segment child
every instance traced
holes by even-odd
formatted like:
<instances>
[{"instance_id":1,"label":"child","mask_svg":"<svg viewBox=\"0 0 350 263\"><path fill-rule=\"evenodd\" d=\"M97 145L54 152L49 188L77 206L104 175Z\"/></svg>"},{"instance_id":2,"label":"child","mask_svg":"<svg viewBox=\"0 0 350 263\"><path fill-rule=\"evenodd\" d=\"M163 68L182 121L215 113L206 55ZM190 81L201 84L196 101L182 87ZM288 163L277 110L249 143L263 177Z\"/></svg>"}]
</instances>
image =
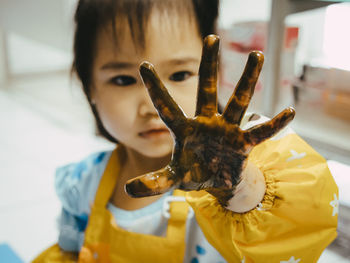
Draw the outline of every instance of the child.
<instances>
[{"instance_id":1,"label":"child","mask_svg":"<svg viewBox=\"0 0 350 263\"><path fill-rule=\"evenodd\" d=\"M323 250L336 236L337 212L337 188L330 174L325 161L294 133L285 131L272 139L255 146L285 126L295 115L289 108L265 124L250 128L264 119L256 115L249 116L241 122L254 88L264 58L260 52L252 53L242 78L230 102L221 116L216 113L216 68L218 40L215 36L204 37L214 32L219 3L214 0L80 0L76 12L75 55L74 66L96 119L99 133L117 145L115 151L95 154L76 164L71 164L57 170L56 188L63 205L60 225L59 246L53 246L38 257L35 262L75 262L79 253L79 262L316 262ZM205 191L190 191L185 193L174 188ZM144 60L154 64L143 63L140 68L142 79L139 74L139 66ZM196 109L197 83L199 87ZM239 123L246 131L239 130Z\"/></svg>"}]
</instances>

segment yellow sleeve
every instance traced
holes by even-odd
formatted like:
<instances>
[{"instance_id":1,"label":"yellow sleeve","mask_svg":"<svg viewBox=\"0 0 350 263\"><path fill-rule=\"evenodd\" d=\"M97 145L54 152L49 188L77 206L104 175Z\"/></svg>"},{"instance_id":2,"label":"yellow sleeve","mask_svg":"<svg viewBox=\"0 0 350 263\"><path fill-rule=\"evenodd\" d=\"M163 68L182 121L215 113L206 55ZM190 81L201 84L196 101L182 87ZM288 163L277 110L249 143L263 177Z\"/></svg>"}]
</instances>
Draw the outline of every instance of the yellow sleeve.
<instances>
[{"instance_id":1,"label":"yellow sleeve","mask_svg":"<svg viewBox=\"0 0 350 263\"><path fill-rule=\"evenodd\" d=\"M338 205L338 189L327 166L326 160L316 152L296 134L290 134L278 140L269 140L256 147L248 157L261 169L265 177L266 185L266 192L263 200L258 207L246 213L240 214L229 211L220 206L216 199L205 191L187 193L187 200L195 211L196 219L207 239L221 254L229 262L235 262L304 263L316 262L323 251L336 236Z\"/></svg>"}]
</instances>

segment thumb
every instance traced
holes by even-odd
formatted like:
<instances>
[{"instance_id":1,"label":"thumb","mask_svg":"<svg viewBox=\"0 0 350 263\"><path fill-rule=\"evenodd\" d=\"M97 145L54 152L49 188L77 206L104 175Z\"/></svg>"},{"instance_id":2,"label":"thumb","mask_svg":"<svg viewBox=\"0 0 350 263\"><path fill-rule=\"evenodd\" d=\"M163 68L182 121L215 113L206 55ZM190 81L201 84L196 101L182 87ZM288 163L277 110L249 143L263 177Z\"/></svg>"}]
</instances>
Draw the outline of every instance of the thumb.
<instances>
[{"instance_id":1,"label":"thumb","mask_svg":"<svg viewBox=\"0 0 350 263\"><path fill-rule=\"evenodd\" d=\"M154 172L149 173L135 178L128 181L125 186L125 189L128 195L135 198L151 196L162 194L169 190L176 182L171 178L173 178L173 174L170 167L166 165L166 167Z\"/></svg>"}]
</instances>

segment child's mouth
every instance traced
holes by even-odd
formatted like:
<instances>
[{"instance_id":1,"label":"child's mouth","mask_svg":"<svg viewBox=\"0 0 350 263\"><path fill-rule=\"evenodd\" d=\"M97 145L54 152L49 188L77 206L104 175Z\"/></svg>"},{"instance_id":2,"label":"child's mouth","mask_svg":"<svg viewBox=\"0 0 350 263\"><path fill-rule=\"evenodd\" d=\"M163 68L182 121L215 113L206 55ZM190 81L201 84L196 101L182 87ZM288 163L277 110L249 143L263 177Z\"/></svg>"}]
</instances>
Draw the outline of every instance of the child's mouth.
<instances>
[{"instance_id":1,"label":"child's mouth","mask_svg":"<svg viewBox=\"0 0 350 263\"><path fill-rule=\"evenodd\" d=\"M150 138L162 136L167 136L169 134L169 130L165 128L160 128L162 129L153 129L142 132L139 133L140 136L144 138Z\"/></svg>"}]
</instances>

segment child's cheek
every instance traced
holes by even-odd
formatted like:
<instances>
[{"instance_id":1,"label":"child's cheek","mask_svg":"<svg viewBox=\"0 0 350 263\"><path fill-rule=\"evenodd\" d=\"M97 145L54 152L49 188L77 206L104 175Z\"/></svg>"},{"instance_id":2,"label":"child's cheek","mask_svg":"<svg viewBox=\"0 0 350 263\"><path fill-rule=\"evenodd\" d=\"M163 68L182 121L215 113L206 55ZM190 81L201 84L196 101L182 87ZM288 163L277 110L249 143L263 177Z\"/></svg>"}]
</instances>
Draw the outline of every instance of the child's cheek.
<instances>
[{"instance_id":1,"label":"child's cheek","mask_svg":"<svg viewBox=\"0 0 350 263\"><path fill-rule=\"evenodd\" d=\"M193 77L190 82L188 86L185 87L184 97L186 105L183 107L186 107L185 112L188 117L194 117L196 108L197 94L198 79L197 77Z\"/></svg>"}]
</instances>

